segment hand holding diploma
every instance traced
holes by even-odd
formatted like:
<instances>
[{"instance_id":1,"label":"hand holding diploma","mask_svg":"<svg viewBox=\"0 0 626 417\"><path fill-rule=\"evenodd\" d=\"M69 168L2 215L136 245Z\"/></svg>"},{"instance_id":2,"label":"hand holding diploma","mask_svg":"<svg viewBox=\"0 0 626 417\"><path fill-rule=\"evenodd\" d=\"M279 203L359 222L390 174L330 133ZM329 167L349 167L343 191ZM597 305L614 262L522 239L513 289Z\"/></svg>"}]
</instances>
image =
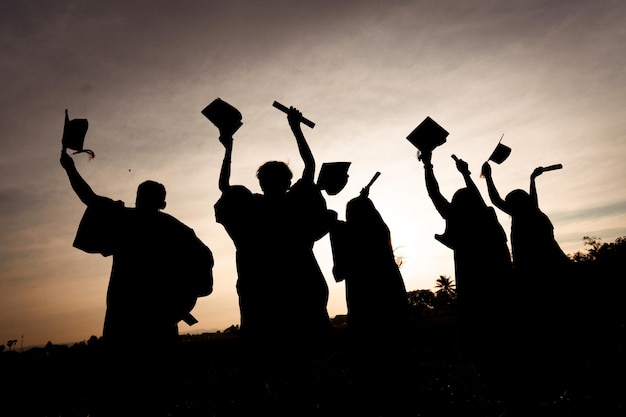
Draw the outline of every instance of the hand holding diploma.
<instances>
[{"instance_id":1,"label":"hand holding diploma","mask_svg":"<svg viewBox=\"0 0 626 417\"><path fill-rule=\"evenodd\" d=\"M289 108L280 103L276 101L273 102L273 107L274 107L287 114L289 113ZM311 128L314 128L315 124L315 123L311 121L304 117L301 117L301 123L302 123Z\"/></svg>"},{"instance_id":2,"label":"hand holding diploma","mask_svg":"<svg viewBox=\"0 0 626 417\"><path fill-rule=\"evenodd\" d=\"M531 178L535 178L545 172L561 169L563 168L562 164L555 164L545 167L536 167L531 176Z\"/></svg>"}]
</instances>

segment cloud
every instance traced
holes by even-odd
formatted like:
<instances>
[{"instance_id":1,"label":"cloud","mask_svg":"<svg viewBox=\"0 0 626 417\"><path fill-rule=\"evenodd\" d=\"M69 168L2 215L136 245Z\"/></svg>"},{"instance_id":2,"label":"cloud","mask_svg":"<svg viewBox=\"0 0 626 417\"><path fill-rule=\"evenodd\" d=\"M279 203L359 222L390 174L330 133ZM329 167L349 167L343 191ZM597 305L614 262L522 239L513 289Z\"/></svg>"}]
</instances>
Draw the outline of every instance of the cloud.
<instances>
[{"instance_id":1,"label":"cloud","mask_svg":"<svg viewBox=\"0 0 626 417\"><path fill-rule=\"evenodd\" d=\"M588 206L571 211L569 210L557 211L552 213L550 217L560 222L574 223L578 223L583 221L592 220L619 215L626 213L626 200L622 200L604 205L598 205Z\"/></svg>"}]
</instances>

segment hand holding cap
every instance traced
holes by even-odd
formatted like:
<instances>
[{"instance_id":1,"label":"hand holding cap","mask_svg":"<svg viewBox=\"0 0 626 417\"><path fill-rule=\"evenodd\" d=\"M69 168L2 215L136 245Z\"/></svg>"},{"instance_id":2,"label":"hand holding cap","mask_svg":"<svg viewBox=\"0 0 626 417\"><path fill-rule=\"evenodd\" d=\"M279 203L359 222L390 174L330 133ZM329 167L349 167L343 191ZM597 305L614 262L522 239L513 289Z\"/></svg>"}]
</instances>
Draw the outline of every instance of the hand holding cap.
<instances>
[{"instance_id":1,"label":"hand holding cap","mask_svg":"<svg viewBox=\"0 0 626 417\"><path fill-rule=\"evenodd\" d=\"M481 177L490 177L491 175L491 168L490 164L486 161L487 162L484 162L481 168Z\"/></svg>"},{"instance_id":2,"label":"hand holding cap","mask_svg":"<svg viewBox=\"0 0 626 417\"><path fill-rule=\"evenodd\" d=\"M66 150L62 150L61 152L60 163L63 168L66 169L73 167L75 164L73 158L69 155L67 154Z\"/></svg>"},{"instance_id":3,"label":"hand holding cap","mask_svg":"<svg viewBox=\"0 0 626 417\"><path fill-rule=\"evenodd\" d=\"M448 132L438 124L431 117L427 117L407 136L407 140L419 150L418 157L421 160L423 154L430 152L447 141Z\"/></svg>"},{"instance_id":4,"label":"hand holding cap","mask_svg":"<svg viewBox=\"0 0 626 417\"><path fill-rule=\"evenodd\" d=\"M62 150L70 149L75 151L74 154L83 153L87 153L90 157L90 159L96 157L93 151L89 149L84 149L84 142L88 127L88 119L69 119L68 110L65 108L65 118L62 142Z\"/></svg>"},{"instance_id":5,"label":"hand holding cap","mask_svg":"<svg viewBox=\"0 0 626 417\"><path fill-rule=\"evenodd\" d=\"M426 151L422 152L418 151L418 160L422 161L425 167L432 167L432 162L431 164L432 156L432 151Z\"/></svg>"},{"instance_id":6,"label":"hand holding cap","mask_svg":"<svg viewBox=\"0 0 626 417\"><path fill-rule=\"evenodd\" d=\"M220 132L220 136L231 136L243 125L241 112L233 106L218 97L206 106L201 112L202 114L218 128Z\"/></svg>"}]
</instances>

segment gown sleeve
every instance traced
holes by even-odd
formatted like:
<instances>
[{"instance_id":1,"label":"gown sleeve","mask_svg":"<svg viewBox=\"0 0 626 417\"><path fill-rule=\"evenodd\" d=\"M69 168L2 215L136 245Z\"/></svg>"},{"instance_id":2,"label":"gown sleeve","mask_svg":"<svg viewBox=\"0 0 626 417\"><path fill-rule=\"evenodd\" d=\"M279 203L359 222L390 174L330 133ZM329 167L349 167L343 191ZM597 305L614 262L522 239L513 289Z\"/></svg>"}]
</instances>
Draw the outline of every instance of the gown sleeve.
<instances>
[{"instance_id":1,"label":"gown sleeve","mask_svg":"<svg viewBox=\"0 0 626 417\"><path fill-rule=\"evenodd\" d=\"M79 225L73 244L73 246L88 253L98 253L104 256L108 256L112 255L115 249L117 239L123 227L123 223L125 207L123 201L117 201L104 197L99 197L95 203L88 206L85 211Z\"/></svg>"}]
</instances>

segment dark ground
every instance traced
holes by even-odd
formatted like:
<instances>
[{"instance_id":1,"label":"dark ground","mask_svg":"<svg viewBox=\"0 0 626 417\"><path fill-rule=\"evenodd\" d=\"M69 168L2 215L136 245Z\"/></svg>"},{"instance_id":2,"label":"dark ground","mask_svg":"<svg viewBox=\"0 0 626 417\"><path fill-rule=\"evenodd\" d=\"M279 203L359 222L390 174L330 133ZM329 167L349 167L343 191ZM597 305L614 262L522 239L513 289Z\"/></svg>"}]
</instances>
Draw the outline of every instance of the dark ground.
<instances>
[{"instance_id":1,"label":"dark ground","mask_svg":"<svg viewBox=\"0 0 626 417\"><path fill-rule=\"evenodd\" d=\"M2 400L1 416L36 416L83 417L95 415L93 400L102 382L99 367L98 342L92 341L71 346L51 345L22 352L3 352L0 356L0 393ZM430 417L437 416L477 416L488 417L522 415L504 406L492 393L472 364L461 354L456 320L449 318L415 323L411 335L409 357L405 366L410 376L405 383L409 387L408 410L403 415ZM237 335L217 334L184 336L183 351L178 368L182 376L179 381L180 394L170 416L241 416L244 404L241 382L245 371L242 365L240 340ZM577 374L577 381L571 384L568 391L545 402L533 412L532 416L625 416L623 390L625 378L623 356L609 357L589 359ZM329 350L323 353L316 364L319 416L364 415L354 410L355 404L364 400L354 395L354 383L348 364L349 357L345 329L335 328ZM378 333L371 336L379 340L386 335Z\"/></svg>"}]
</instances>

